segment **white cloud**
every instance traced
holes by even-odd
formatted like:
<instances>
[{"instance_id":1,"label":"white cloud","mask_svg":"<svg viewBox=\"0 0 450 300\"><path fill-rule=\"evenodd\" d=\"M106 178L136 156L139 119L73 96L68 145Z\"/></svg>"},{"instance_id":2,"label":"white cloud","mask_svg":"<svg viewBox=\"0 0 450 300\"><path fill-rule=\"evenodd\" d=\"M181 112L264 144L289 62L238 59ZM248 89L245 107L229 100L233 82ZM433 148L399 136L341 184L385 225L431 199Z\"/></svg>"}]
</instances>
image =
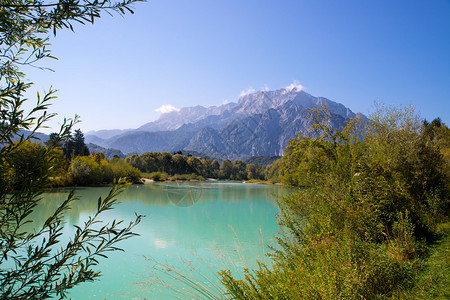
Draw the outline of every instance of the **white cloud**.
<instances>
[{"instance_id":1,"label":"white cloud","mask_svg":"<svg viewBox=\"0 0 450 300\"><path fill-rule=\"evenodd\" d=\"M251 94L255 92L255 89L251 88L247 88L249 89L240 92L240 97L243 97L247 95Z\"/></svg>"},{"instance_id":2,"label":"white cloud","mask_svg":"<svg viewBox=\"0 0 450 300\"><path fill-rule=\"evenodd\" d=\"M284 89L288 92L293 92L291 91L297 92L301 91L304 87L300 84L299 83L297 80L293 80L295 81Z\"/></svg>"},{"instance_id":3,"label":"white cloud","mask_svg":"<svg viewBox=\"0 0 450 300\"><path fill-rule=\"evenodd\" d=\"M174 241L167 241L160 238L155 238L154 240L154 244L156 247L157 248L163 249L168 247L169 246L174 245Z\"/></svg>"},{"instance_id":4,"label":"white cloud","mask_svg":"<svg viewBox=\"0 0 450 300\"><path fill-rule=\"evenodd\" d=\"M160 107L156 109L155 110L155 111L160 113L162 114L169 113L175 111L180 111L180 109L173 106L169 104L167 105L163 105Z\"/></svg>"},{"instance_id":5,"label":"white cloud","mask_svg":"<svg viewBox=\"0 0 450 300\"><path fill-rule=\"evenodd\" d=\"M270 90L267 84L265 84L264 87L263 91L268 92L266 91L270 91Z\"/></svg>"}]
</instances>

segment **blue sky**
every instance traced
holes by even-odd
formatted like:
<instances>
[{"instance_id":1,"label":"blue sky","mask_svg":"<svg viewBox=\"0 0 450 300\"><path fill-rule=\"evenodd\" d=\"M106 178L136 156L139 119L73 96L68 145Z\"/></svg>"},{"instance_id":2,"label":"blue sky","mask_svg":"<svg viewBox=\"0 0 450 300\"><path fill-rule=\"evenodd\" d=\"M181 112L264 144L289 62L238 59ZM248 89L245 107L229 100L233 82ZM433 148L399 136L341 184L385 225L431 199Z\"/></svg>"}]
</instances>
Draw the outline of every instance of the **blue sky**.
<instances>
[{"instance_id":1,"label":"blue sky","mask_svg":"<svg viewBox=\"0 0 450 300\"><path fill-rule=\"evenodd\" d=\"M56 72L28 70L29 78L36 83L35 88L40 91L53 87L59 90L58 97L51 109L59 114L57 120L79 114L83 122L79 126L83 131L119 128L135 128L159 117L157 109L164 105L179 107L199 105L208 106L237 101L241 91L283 88L295 81L304 86L305 91L315 96L322 96L343 104L356 112L369 113L373 108L374 101L382 101L386 104L414 105L423 117L429 120L438 116L450 125L450 1L441 0L423 1L365 1L237 0L154 0L134 5L135 14L122 17L105 15L93 25L75 26L75 32L61 31L51 40L53 53L60 60L44 62Z\"/></svg>"}]
</instances>

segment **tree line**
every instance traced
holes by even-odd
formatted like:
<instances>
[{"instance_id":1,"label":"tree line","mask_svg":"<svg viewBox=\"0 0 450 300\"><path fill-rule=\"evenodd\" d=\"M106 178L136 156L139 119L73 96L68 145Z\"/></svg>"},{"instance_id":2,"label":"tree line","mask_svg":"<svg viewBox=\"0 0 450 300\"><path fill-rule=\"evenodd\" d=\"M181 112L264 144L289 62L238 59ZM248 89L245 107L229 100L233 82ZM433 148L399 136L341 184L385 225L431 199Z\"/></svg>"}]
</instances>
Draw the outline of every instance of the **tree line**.
<instances>
[{"instance_id":1,"label":"tree line","mask_svg":"<svg viewBox=\"0 0 450 300\"><path fill-rule=\"evenodd\" d=\"M97 184L112 183L116 180L122 178L129 182L133 183L140 182L141 176L141 172L135 168L129 165L126 161L119 157L108 160L103 153L99 152L91 154L84 142L84 136L80 129L76 129L73 135L70 131L64 140L58 139L56 133L50 134L49 140L44 143L33 141L25 141L14 143L15 147L7 156L3 157L3 161L8 161L8 168L5 169L6 178L13 184L10 188L15 189L20 189L21 185L28 180L30 166L37 165L33 169L34 176L39 177L40 172L45 174L51 176L44 187L80 186ZM45 159L41 159L44 153L46 154ZM41 164L36 163L40 158Z\"/></svg>"},{"instance_id":2,"label":"tree line","mask_svg":"<svg viewBox=\"0 0 450 300\"><path fill-rule=\"evenodd\" d=\"M10 176L26 176L26 164L35 160L41 153L51 149L48 155L52 157L47 163L51 170L50 177L47 187L80 186L111 183L115 180L122 178L131 183L141 183L141 178L145 177L156 181L175 180L203 180L207 178L242 181L247 180L279 182L279 161L265 167L252 163L247 163L241 160L233 160L226 159L219 163L218 159L201 158L191 155L183 155L181 151L175 153L163 152L148 152L140 155L134 154L123 159L117 156L108 160L102 152L90 152L86 145L83 132L78 128L72 135L70 131L65 139L58 139L58 133L51 133L48 140L44 143L34 141L21 142L8 157L11 162L9 169ZM16 189L19 183L15 179ZM47 169L41 168L42 173Z\"/></svg>"},{"instance_id":3,"label":"tree line","mask_svg":"<svg viewBox=\"0 0 450 300\"><path fill-rule=\"evenodd\" d=\"M159 180L164 180L170 178L184 178L176 175L197 175L192 178L211 178L227 180L247 180L251 179L260 180L265 180L265 169L259 165L253 164L248 164L241 160L236 160L232 161L228 159L223 160L220 164L217 159L199 158L189 154L184 156L181 151L176 153L160 152L149 152L139 155L134 155L124 158L127 163L144 173L144 176Z\"/></svg>"}]
</instances>

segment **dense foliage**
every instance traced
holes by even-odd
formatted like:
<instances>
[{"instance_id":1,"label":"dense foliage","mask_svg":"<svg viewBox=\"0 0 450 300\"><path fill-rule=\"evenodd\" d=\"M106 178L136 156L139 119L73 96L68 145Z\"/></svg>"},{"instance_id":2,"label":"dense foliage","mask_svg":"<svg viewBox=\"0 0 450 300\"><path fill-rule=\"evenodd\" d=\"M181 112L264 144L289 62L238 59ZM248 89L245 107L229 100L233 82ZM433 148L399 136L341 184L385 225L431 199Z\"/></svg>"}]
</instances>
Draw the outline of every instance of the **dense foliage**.
<instances>
[{"instance_id":1,"label":"dense foliage","mask_svg":"<svg viewBox=\"0 0 450 300\"><path fill-rule=\"evenodd\" d=\"M256 164L260 166L267 166L271 164L275 161L281 158L281 156L253 156L249 158L244 161L248 164Z\"/></svg>"},{"instance_id":2,"label":"dense foliage","mask_svg":"<svg viewBox=\"0 0 450 300\"><path fill-rule=\"evenodd\" d=\"M222 281L233 299L333 299L390 298L415 285L414 278L426 253L427 246L436 236L437 224L448 219L449 205L449 183L448 170L449 130L438 118L430 123L420 121L411 108L380 108L371 116L370 125L359 131L357 119L341 130L333 130L327 126L326 111L316 109L313 116L318 120L313 127L313 137L299 136L290 141L281 164L281 180L299 188L295 194L279 201L280 211L279 222L283 231L278 239L279 247L273 250L273 265L260 264L260 268L253 271L246 270L245 280L236 280L229 271L221 271Z\"/></svg>"},{"instance_id":3,"label":"dense foliage","mask_svg":"<svg viewBox=\"0 0 450 300\"><path fill-rule=\"evenodd\" d=\"M29 66L44 68L38 63L45 58L52 58L48 42L49 35L63 28L72 28L72 22L83 23L93 23L102 11L123 13L130 10L129 5L138 0L127 0L115 3L109 1L67 0L62 1L22 0L2 0L0 4L0 299L41 299L53 297L64 298L69 289L80 283L93 280L101 274L93 268L98 262L98 257L105 257L107 252L117 250L116 243L134 235L132 229L141 220L139 215L128 226L119 221L103 225L100 217L103 212L112 208L116 197L124 187L123 181L114 186L109 194L104 198L95 199L97 206L96 213L79 226L72 237L66 236L64 245L61 240L64 227L63 216L77 198L72 191L67 199L54 211L50 214L42 225L36 224L31 216L34 209L40 202L43 192L60 173L65 162L62 152L58 148L68 138L75 121L65 120L59 132L52 135L47 147L31 142L38 136L37 132L54 114L48 113L48 107L55 93L52 89L42 96L38 93L36 104L28 112L23 108L29 99L24 96L33 83L25 77L24 67Z\"/></svg>"},{"instance_id":4,"label":"dense foliage","mask_svg":"<svg viewBox=\"0 0 450 300\"><path fill-rule=\"evenodd\" d=\"M30 172L34 175L38 175L42 174L42 178L48 175L48 180L41 183L42 188L73 186L81 186L112 183L119 178L131 183L141 183L141 172L128 164L125 160L119 157L115 157L109 161L104 154L100 152L89 155L84 143L74 143L69 132L68 137L65 142L58 142L60 147L50 145L46 146L40 143L28 141L12 144L16 146L7 156L3 158L4 164L8 166L5 170L8 182L14 182L14 186L9 187L19 189L22 182L29 180ZM69 152L65 151L68 147L69 143L74 149ZM80 149L86 149L87 152L73 150L77 148ZM42 154L47 152L45 160L42 160ZM81 131L77 130L80 136Z\"/></svg>"},{"instance_id":5,"label":"dense foliage","mask_svg":"<svg viewBox=\"0 0 450 300\"><path fill-rule=\"evenodd\" d=\"M109 161L105 158L103 154L99 153L92 156L79 156L72 159L69 170L69 174L73 184L78 185L84 185L104 183L111 183L118 178L123 178L130 182L135 183L140 182L141 174L137 169L127 164L123 159L116 157Z\"/></svg>"},{"instance_id":6,"label":"dense foliage","mask_svg":"<svg viewBox=\"0 0 450 300\"><path fill-rule=\"evenodd\" d=\"M150 177L156 181L170 179L190 179L213 178L233 180L265 179L264 168L254 164L247 164L240 160L236 160L232 161L227 159L220 164L216 159L200 158L188 154L187 156L180 153L176 153L172 154L168 152L148 152L141 155L133 155L126 158L125 161L142 172L147 173L147 177ZM173 175L191 175L190 177L186 176L185 177L175 176Z\"/></svg>"}]
</instances>

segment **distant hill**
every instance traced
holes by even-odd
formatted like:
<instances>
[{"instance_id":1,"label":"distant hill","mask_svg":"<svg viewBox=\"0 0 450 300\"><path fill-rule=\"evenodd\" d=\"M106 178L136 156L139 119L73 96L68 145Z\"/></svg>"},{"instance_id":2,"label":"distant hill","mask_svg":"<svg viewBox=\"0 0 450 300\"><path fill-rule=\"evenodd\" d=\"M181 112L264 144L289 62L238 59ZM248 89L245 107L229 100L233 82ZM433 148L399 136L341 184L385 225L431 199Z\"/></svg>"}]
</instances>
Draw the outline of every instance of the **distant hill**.
<instances>
[{"instance_id":1,"label":"distant hill","mask_svg":"<svg viewBox=\"0 0 450 300\"><path fill-rule=\"evenodd\" d=\"M228 158L245 160L253 156L282 156L285 148L291 138L295 137L298 133L307 134L311 124L308 118L308 111L314 107L326 104L331 114L331 120L330 125L335 128L340 128L346 125L350 119L355 118L355 113L341 104L322 97L315 97L303 91L297 87L291 87L272 91L261 91L241 97L237 103L229 103L224 105L205 108L201 106L186 107L179 110L164 114L156 121L145 124L135 130L117 131L98 131L96 135L89 133L85 135L86 141L94 143L106 148L115 148L125 152L167 151L172 152L180 150L197 152L220 159Z\"/></svg>"},{"instance_id":2,"label":"distant hill","mask_svg":"<svg viewBox=\"0 0 450 300\"><path fill-rule=\"evenodd\" d=\"M121 158L125 158L126 156L123 152L117 149L105 148L92 143L88 143L87 146L91 154L94 153L99 153L99 152L103 153L106 157L107 159L111 159L115 156L117 156Z\"/></svg>"},{"instance_id":3,"label":"distant hill","mask_svg":"<svg viewBox=\"0 0 450 300\"><path fill-rule=\"evenodd\" d=\"M104 139L107 139L133 130L134 129L128 129L122 130L118 129L115 129L111 130L106 130L90 131L86 133L85 134L93 136L100 136Z\"/></svg>"},{"instance_id":4,"label":"distant hill","mask_svg":"<svg viewBox=\"0 0 450 300\"><path fill-rule=\"evenodd\" d=\"M281 156L254 156L256 157L251 157L245 161L248 164L256 164L260 166L267 166L271 164L275 161L281 158Z\"/></svg>"},{"instance_id":5,"label":"distant hill","mask_svg":"<svg viewBox=\"0 0 450 300\"><path fill-rule=\"evenodd\" d=\"M31 140L34 142L38 142L45 143L49 138L49 136L43 133L35 132L37 133L34 133L33 137ZM28 137L32 132L33 131L25 130L20 130L17 134L13 139L14 141L18 141L23 134L24 138Z\"/></svg>"},{"instance_id":6,"label":"distant hill","mask_svg":"<svg viewBox=\"0 0 450 300\"><path fill-rule=\"evenodd\" d=\"M90 152L92 153L101 152L108 158L106 159L111 159L116 155L122 158L126 158L124 157L128 156L121 151L117 149L105 148L100 146L93 143L88 143L87 146L88 147ZM44 143L49 140L49 136L46 134L37 132L32 136L35 137L31 140L34 142L39 142ZM24 135L24 137L28 137L31 133L31 131L23 130L18 133L18 134L15 140L19 140L19 136Z\"/></svg>"}]
</instances>

